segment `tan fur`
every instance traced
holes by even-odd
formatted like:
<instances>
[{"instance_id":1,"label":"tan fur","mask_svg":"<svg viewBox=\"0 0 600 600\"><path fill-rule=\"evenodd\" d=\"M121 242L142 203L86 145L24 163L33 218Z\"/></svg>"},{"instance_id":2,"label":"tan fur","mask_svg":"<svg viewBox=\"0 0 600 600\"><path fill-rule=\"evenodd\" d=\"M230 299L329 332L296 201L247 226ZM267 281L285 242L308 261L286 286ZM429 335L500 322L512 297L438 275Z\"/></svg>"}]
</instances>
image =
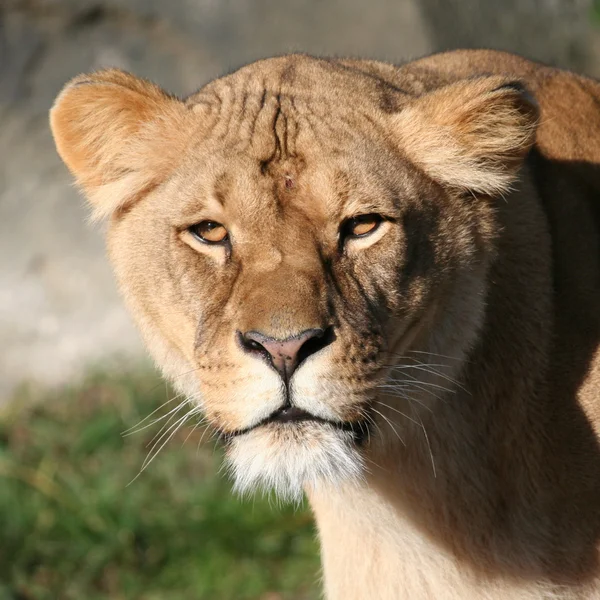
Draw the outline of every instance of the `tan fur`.
<instances>
[{"instance_id":1,"label":"tan fur","mask_svg":"<svg viewBox=\"0 0 600 600\"><path fill-rule=\"evenodd\" d=\"M506 79L501 77L482 77L482 78L456 82L441 88L405 107L394 119L394 127L399 135L401 145L413 161L437 179L447 184L482 193L506 193L514 177L514 170L520 166L521 160L531 146L535 138L535 105L528 102L521 89L506 84Z\"/></svg>"},{"instance_id":2,"label":"tan fur","mask_svg":"<svg viewBox=\"0 0 600 600\"><path fill-rule=\"evenodd\" d=\"M58 151L89 198L96 216L109 216L108 247L120 287L158 365L224 437L229 465L241 492L257 486L271 487L284 497L297 498L304 488L315 512L322 548L326 596L332 600L600 598L598 547L600 529L600 83L495 51L459 51L433 56L398 67L372 61L318 59L296 55L260 61L213 82L183 101L149 83L114 69L80 77L66 86L50 113ZM257 331L280 340L317 327L334 333L326 345L299 365L287 385L273 367L241 346L239 332ZM385 218L370 236L342 241L339 234L346 219L373 212ZM207 219L225 225L231 245L209 246L195 239L188 228ZM260 424L287 400L322 420Z\"/></svg>"}]
</instances>

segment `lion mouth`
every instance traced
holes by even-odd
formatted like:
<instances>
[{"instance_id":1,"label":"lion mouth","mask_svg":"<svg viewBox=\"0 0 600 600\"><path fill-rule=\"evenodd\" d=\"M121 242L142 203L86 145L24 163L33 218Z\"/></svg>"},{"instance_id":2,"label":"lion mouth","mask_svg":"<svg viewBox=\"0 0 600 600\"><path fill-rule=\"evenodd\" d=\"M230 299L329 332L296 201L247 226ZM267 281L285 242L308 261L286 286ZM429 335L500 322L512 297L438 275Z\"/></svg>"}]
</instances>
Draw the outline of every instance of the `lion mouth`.
<instances>
[{"instance_id":1,"label":"lion mouth","mask_svg":"<svg viewBox=\"0 0 600 600\"><path fill-rule=\"evenodd\" d=\"M353 435L355 443L362 444L369 435L369 424L367 420L347 421L334 421L317 416L296 406L291 405L287 405L278 409L265 418L253 425L248 427L228 432L220 432L222 437L226 440L241 436L262 427L270 425L294 425L305 422L319 424L329 426L341 431L346 431Z\"/></svg>"}]
</instances>

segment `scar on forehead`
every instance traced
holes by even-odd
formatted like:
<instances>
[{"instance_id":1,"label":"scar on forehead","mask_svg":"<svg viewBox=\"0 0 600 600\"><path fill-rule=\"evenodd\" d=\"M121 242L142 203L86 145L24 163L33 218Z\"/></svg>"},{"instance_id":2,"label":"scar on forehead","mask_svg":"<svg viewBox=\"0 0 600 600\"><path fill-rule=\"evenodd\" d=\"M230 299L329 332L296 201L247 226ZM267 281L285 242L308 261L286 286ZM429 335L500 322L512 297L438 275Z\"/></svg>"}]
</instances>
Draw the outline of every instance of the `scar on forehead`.
<instances>
[{"instance_id":1,"label":"scar on forehead","mask_svg":"<svg viewBox=\"0 0 600 600\"><path fill-rule=\"evenodd\" d=\"M285 187L288 189L290 189L294 187L294 182L293 178L289 175L285 175L284 177Z\"/></svg>"}]
</instances>

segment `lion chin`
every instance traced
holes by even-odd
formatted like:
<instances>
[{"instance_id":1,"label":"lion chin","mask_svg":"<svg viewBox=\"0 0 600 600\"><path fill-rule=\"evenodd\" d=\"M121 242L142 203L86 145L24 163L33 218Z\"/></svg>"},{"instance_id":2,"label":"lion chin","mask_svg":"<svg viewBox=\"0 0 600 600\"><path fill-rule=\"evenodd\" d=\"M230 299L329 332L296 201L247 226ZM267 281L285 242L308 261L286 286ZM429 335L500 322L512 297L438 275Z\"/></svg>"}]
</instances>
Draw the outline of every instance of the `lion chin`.
<instances>
[{"instance_id":1,"label":"lion chin","mask_svg":"<svg viewBox=\"0 0 600 600\"><path fill-rule=\"evenodd\" d=\"M274 491L277 497L285 501L300 502L305 491L310 490L323 492L328 489L361 481L364 475L364 460L357 446L354 432L341 430L333 425L309 422L265 425L229 439L226 445L226 460L234 481L234 490L243 495L259 490L265 492Z\"/></svg>"}]
</instances>

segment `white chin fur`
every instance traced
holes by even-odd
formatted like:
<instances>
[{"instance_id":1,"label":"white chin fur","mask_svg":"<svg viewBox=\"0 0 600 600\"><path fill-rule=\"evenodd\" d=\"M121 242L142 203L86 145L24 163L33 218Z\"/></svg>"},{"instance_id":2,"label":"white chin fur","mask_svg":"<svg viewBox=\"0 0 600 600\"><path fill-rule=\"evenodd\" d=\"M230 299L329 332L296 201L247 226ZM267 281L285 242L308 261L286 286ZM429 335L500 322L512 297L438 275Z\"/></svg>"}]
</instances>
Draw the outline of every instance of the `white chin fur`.
<instances>
[{"instance_id":1,"label":"white chin fur","mask_svg":"<svg viewBox=\"0 0 600 600\"><path fill-rule=\"evenodd\" d=\"M227 462L234 479L234 490L244 495L261 489L266 492L272 490L283 500L300 502L305 488L329 487L360 480L364 471L363 461L354 443L352 434L325 424L307 422L263 426L233 439L229 442L227 450Z\"/></svg>"}]
</instances>

